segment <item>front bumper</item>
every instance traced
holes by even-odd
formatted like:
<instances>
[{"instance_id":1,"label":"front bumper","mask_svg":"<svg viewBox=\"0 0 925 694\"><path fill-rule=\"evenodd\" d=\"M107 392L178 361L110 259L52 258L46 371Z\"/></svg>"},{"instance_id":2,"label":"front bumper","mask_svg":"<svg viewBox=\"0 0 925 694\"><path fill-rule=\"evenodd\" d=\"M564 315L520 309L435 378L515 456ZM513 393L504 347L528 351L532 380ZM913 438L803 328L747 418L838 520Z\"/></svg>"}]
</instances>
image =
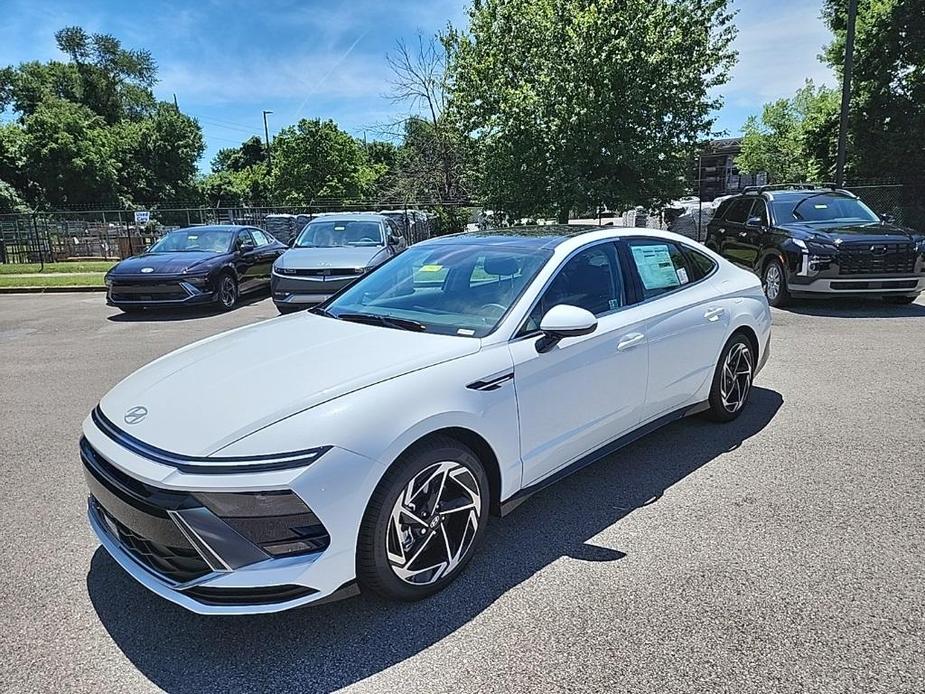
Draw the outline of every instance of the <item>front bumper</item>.
<instances>
[{"instance_id":1,"label":"front bumper","mask_svg":"<svg viewBox=\"0 0 925 694\"><path fill-rule=\"evenodd\" d=\"M818 277L814 279L792 278L789 288L792 294L827 295L916 295L925 290L925 276L921 275L901 276L853 276Z\"/></svg>"},{"instance_id":2,"label":"front bumper","mask_svg":"<svg viewBox=\"0 0 925 694\"><path fill-rule=\"evenodd\" d=\"M114 280L107 290L107 305L119 307L163 307L205 304L215 301L215 295L211 280L200 286L191 283L189 277L179 276L175 277L160 277L153 279L146 277L142 279L129 278Z\"/></svg>"},{"instance_id":3,"label":"front bumper","mask_svg":"<svg viewBox=\"0 0 925 694\"><path fill-rule=\"evenodd\" d=\"M199 614L251 614L275 612L355 594L355 565L356 541L363 512L382 471L381 465L364 457L335 447L307 467L256 473L210 474L190 474L140 457L111 440L88 418L83 427L87 445L129 485L133 481L174 496L199 492L246 492L288 490L294 491L323 524L331 537L325 549L293 556L268 556L245 541L228 551L221 543L230 538L205 535L208 546L201 548L195 535L179 524L172 510L143 529L140 535L151 534L152 538L127 537L117 518L126 509L108 508L118 503L100 492L97 500L93 483L88 506L88 522L105 549L126 572L157 595ZM182 554L184 572L178 574L160 555L155 562L143 554L151 545L162 555L167 544L171 554ZM185 543L175 538L180 533L192 541L179 550L174 548ZM197 550L198 556L189 557L189 547ZM219 557L209 556L209 550L216 548ZM246 552L241 556L234 556L238 549Z\"/></svg>"},{"instance_id":4,"label":"front bumper","mask_svg":"<svg viewBox=\"0 0 925 694\"><path fill-rule=\"evenodd\" d=\"M283 276L274 271L271 276L271 294L274 302L278 305L316 304L325 301L363 276L362 274L329 276L323 275L300 276L296 275Z\"/></svg>"}]
</instances>

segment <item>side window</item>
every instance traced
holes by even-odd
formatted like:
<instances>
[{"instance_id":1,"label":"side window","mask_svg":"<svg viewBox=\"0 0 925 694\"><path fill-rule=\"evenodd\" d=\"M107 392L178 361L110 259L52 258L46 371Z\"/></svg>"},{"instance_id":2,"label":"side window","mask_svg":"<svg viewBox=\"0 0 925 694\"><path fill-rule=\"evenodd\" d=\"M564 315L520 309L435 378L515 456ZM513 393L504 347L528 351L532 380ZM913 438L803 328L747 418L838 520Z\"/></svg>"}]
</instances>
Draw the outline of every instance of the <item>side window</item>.
<instances>
[{"instance_id":1,"label":"side window","mask_svg":"<svg viewBox=\"0 0 925 694\"><path fill-rule=\"evenodd\" d=\"M602 243L580 252L565 263L559 270L532 311L521 333L538 331L543 315L556 305L566 304L584 308L598 317L626 305L626 296L623 278L616 256L615 247L612 243Z\"/></svg>"},{"instance_id":2,"label":"side window","mask_svg":"<svg viewBox=\"0 0 925 694\"><path fill-rule=\"evenodd\" d=\"M674 290L693 281L696 277L693 268L688 262L682 250L674 243L655 240L635 240L628 243L631 257L642 284L644 299L649 299Z\"/></svg>"},{"instance_id":3,"label":"side window","mask_svg":"<svg viewBox=\"0 0 925 694\"><path fill-rule=\"evenodd\" d=\"M754 205L749 213L749 218L754 217L759 217L763 226L767 227L769 223L767 205L763 199L756 200Z\"/></svg>"},{"instance_id":4,"label":"side window","mask_svg":"<svg viewBox=\"0 0 925 694\"><path fill-rule=\"evenodd\" d=\"M703 278L710 274L716 266L716 264L713 259L689 246L684 245L684 250L693 274L690 280L695 281Z\"/></svg>"},{"instance_id":5,"label":"side window","mask_svg":"<svg viewBox=\"0 0 925 694\"><path fill-rule=\"evenodd\" d=\"M728 212L731 204L732 200L728 199L721 202L719 206L716 210L714 215L714 219L719 220L723 220Z\"/></svg>"},{"instance_id":6,"label":"side window","mask_svg":"<svg viewBox=\"0 0 925 694\"><path fill-rule=\"evenodd\" d=\"M257 229L249 229L252 235L257 246L268 245L270 242L261 230Z\"/></svg>"},{"instance_id":7,"label":"side window","mask_svg":"<svg viewBox=\"0 0 925 694\"><path fill-rule=\"evenodd\" d=\"M243 245L249 243L256 245L254 241L253 237L250 231L246 229L239 231L237 239L237 247L239 248Z\"/></svg>"},{"instance_id":8,"label":"side window","mask_svg":"<svg viewBox=\"0 0 925 694\"><path fill-rule=\"evenodd\" d=\"M745 223L749 215L753 200L749 198L742 198L734 200L724 220L731 223Z\"/></svg>"}]
</instances>

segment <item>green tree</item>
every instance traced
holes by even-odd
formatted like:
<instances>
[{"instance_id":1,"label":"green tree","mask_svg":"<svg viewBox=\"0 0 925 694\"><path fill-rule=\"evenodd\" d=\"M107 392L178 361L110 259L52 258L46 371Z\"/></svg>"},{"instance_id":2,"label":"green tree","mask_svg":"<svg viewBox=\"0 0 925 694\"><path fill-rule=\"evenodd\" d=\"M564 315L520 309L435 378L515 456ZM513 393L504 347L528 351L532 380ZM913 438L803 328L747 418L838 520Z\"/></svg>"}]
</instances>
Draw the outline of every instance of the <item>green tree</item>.
<instances>
[{"instance_id":1,"label":"green tree","mask_svg":"<svg viewBox=\"0 0 925 694\"><path fill-rule=\"evenodd\" d=\"M279 202L286 204L309 204L312 200L322 198L359 199L369 192L369 186L375 177L371 175L362 144L331 121L301 119L296 125L282 129L272 142L273 160L272 186Z\"/></svg>"},{"instance_id":2,"label":"green tree","mask_svg":"<svg viewBox=\"0 0 925 694\"><path fill-rule=\"evenodd\" d=\"M850 178L892 178L900 181L921 180L925 169L925 30L925 0L858 0L852 99L849 122L848 174ZM840 75L843 69L848 0L825 0L823 16L836 38L825 50L826 59Z\"/></svg>"},{"instance_id":3,"label":"green tree","mask_svg":"<svg viewBox=\"0 0 925 694\"><path fill-rule=\"evenodd\" d=\"M828 177L831 173L834 162L834 139L839 103L839 93L823 85L817 88L810 79L791 99L780 99L764 105L760 119L753 115L748 118L743 127L742 151L735 160L740 171L751 173L766 172L772 182L813 181Z\"/></svg>"},{"instance_id":4,"label":"green tree","mask_svg":"<svg viewBox=\"0 0 925 694\"><path fill-rule=\"evenodd\" d=\"M237 147L219 149L211 163L212 172L226 171L225 170L238 172L266 161L266 146L259 136L252 136Z\"/></svg>"},{"instance_id":5,"label":"green tree","mask_svg":"<svg viewBox=\"0 0 925 694\"><path fill-rule=\"evenodd\" d=\"M478 136L478 186L486 202L517 217L553 211L564 222L572 209L634 204L653 205L680 193L697 142L710 130L718 102L709 91L725 82L736 55L730 46L736 32L725 0L483 0L472 5L469 34L460 36L450 65L451 107L466 132Z\"/></svg>"}]
</instances>

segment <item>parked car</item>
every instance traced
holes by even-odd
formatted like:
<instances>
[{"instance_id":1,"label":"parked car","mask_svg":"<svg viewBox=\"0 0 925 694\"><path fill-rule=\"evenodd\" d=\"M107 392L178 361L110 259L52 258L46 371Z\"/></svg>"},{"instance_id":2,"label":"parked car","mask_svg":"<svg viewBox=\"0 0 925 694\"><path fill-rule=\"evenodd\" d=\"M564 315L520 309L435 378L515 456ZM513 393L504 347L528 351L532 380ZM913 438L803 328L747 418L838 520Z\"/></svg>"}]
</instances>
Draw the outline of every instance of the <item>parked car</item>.
<instances>
[{"instance_id":1,"label":"parked car","mask_svg":"<svg viewBox=\"0 0 925 694\"><path fill-rule=\"evenodd\" d=\"M271 265L287 249L284 245L258 228L229 225L184 228L170 232L141 254L121 261L106 274L107 303L127 312L150 308L206 304L215 303L225 311L233 308L241 295L266 288L269 284Z\"/></svg>"},{"instance_id":2,"label":"parked car","mask_svg":"<svg viewBox=\"0 0 925 694\"><path fill-rule=\"evenodd\" d=\"M281 313L291 312L324 301L363 275L404 250L408 246L397 225L389 218L377 214L358 213L318 216L306 225L292 243L292 247L277 260L272 269L272 298Z\"/></svg>"},{"instance_id":3,"label":"parked car","mask_svg":"<svg viewBox=\"0 0 925 694\"><path fill-rule=\"evenodd\" d=\"M164 356L122 381L104 397L84 423L80 449L90 493L88 520L104 547L129 574L160 596L200 614L271 612L367 590L401 601L423 598L443 588L459 574L482 539L490 514L503 515L535 492L666 423L702 411L721 423L733 420L747 407L753 379L768 359L771 316L759 279L685 237L655 230L547 226L441 237L417 244L315 309L234 330Z\"/></svg>"},{"instance_id":4,"label":"parked car","mask_svg":"<svg viewBox=\"0 0 925 694\"><path fill-rule=\"evenodd\" d=\"M706 245L731 261L758 274L762 280L769 303L773 306L784 306L793 297L878 296L891 303L910 304L925 288L925 236L894 224L888 217L882 219L852 193L832 187L802 186L766 186L749 188L741 195L731 197L721 204L709 224Z\"/></svg>"}]
</instances>

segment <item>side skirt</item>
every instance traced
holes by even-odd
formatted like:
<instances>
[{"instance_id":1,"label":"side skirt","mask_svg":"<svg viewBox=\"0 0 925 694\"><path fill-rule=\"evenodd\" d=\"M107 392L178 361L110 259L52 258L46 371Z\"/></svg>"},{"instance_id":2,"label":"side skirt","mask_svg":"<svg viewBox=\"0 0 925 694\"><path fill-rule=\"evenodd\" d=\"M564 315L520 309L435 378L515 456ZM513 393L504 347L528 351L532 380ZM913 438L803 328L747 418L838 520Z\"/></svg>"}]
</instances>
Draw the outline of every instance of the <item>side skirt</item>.
<instances>
[{"instance_id":1,"label":"side skirt","mask_svg":"<svg viewBox=\"0 0 925 694\"><path fill-rule=\"evenodd\" d=\"M670 423L709 409L709 403L705 401L694 405L682 408L662 416L582 456L554 473L531 485L520 490L500 504L500 513L502 517L508 514L534 494L570 475L590 465L664 426Z\"/></svg>"}]
</instances>

